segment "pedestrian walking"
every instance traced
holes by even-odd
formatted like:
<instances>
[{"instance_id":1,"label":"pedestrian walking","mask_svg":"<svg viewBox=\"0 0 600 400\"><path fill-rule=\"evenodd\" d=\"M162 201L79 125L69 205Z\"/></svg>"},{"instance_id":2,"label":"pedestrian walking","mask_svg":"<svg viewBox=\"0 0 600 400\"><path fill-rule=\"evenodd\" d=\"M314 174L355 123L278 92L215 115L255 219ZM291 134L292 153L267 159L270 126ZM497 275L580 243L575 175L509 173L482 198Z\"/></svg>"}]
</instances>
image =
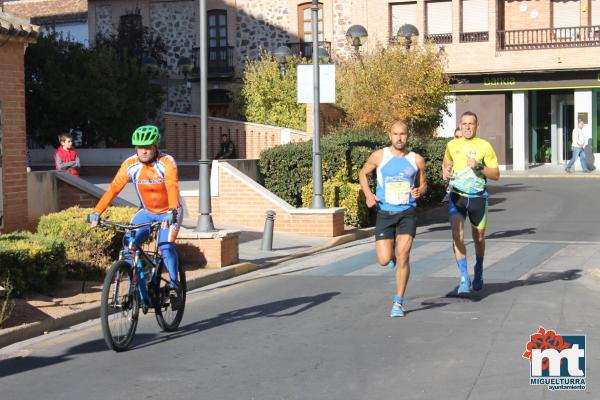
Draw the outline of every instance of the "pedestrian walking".
<instances>
[{"instance_id":1,"label":"pedestrian walking","mask_svg":"<svg viewBox=\"0 0 600 400\"><path fill-rule=\"evenodd\" d=\"M404 121L397 121L392 125L389 135L391 145L385 148L377 150L371 154L359 173L360 186L365 195L366 203L369 208L378 205L376 224L376 252L379 265L395 267L396 287L396 293L394 297L390 317L399 317L404 316L404 296L410 273L409 256L416 233L417 218L416 213L416 200L422 196L427 190L427 185L425 173L425 162L422 156L408 150L407 145L410 130ZM367 176L376 171L377 182L375 195L371 192Z\"/></svg>"},{"instance_id":2,"label":"pedestrian walking","mask_svg":"<svg viewBox=\"0 0 600 400\"><path fill-rule=\"evenodd\" d=\"M500 176L496 154L490 143L483 139L476 137L479 126L477 115L472 112L468 111L461 115L460 126L463 137L447 143L443 164L443 178L450 181L451 191L448 202L450 223L452 230L453 249L460 274L458 293L469 293L471 289L471 282L467 266L466 249L464 241L464 226L467 215L472 225L472 234L475 246L476 258L472 288L477 291L483 288L483 264L485 249L485 230L487 225L488 201L487 179L498 180Z\"/></svg>"},{"instance_id":3,"label":"pedestrian walking","mask_svg":"<svg viewBox=\"0 0 600 400\"><path fill-rule=\"evenodd\" d=\"M578 125L572 132L572 157L565 168L565 172L570 173L573 165L578 157L580 160L582 172L586 173L590 172L587 165L587 159L585 151L586 138L585 134L583 130L585 124L581 117L578 121Z\"/></svg>"}]
</instances>

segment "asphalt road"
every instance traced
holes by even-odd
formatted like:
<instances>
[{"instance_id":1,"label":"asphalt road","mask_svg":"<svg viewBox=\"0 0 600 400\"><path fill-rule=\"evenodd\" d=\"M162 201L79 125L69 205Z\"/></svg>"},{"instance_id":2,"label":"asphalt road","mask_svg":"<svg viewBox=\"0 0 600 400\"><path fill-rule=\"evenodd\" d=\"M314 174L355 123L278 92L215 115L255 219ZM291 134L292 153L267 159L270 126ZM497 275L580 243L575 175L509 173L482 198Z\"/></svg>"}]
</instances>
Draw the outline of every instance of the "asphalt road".
<instances>
[{"instance_id":1,"label":"asphalt road","mask_svg":"<svg viewBox=\"0 0 600 400\"><path fill-rule=\"evenodd\" d=\"M97 321L0 350L0 392L2 400L23 399L301 399L505 399L598 398L600 391L600 325L596 308L600 301L600 281L590 274L600 267L600 216L595 212L596 180L505 180L492 188L484 291L460 298L454 294L458 276L448 241L449 229L442 213L428 213L431 222L419 229L411 257L411 279L406 297L407 316L396 320L388 317L393 291L393 273L375 265L372 238L227 281L190 294L180 332L161 334L152 314L142 318L131 350L119 354L106 350ZM531 386L529 362L521 356L528 340L542 326L565 335L586 335L586 391L553 393L541 386Z\"/></svg>"}]
</instances>

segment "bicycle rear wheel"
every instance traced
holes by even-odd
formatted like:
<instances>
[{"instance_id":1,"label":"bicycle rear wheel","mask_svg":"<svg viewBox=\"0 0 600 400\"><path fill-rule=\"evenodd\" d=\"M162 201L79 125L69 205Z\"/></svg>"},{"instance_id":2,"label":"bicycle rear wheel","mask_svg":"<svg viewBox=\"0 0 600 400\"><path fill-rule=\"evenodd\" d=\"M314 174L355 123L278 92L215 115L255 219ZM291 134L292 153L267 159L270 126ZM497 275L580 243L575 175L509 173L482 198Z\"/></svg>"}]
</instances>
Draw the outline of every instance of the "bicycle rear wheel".
<instances>
[{"instance_id":1,"label":"bicycle rear wheel","mask_svg":"<svg viewBox=\"0 0 600 400\"><path fill-rule=\"evenodd\" d=\"M100 312L102 329L104 338L108 347L113 350L119 352L127 349L131 342L134 336L138 321L139 311L139 299L137 291L131 280L132 268L127 262L121 260L114 263L109 270L104 280L101 303L101 308Z\"/></svg>"},{"instance_id":2,"label":"bicycle rear wheel","mask_svg":"<svg viewBox=\"0 0 600 400\"><path fill-rule=\"evenodd\" d=\"M158 324L163 331L173 331L177 329L183 317L185 306L187 285L184 268L178 262L178 283L174 289L171 289L170 281L170 276L167 267L162 260L157 271L158 285L155 286L155 313Z\"/></svg>"}]
</instances>

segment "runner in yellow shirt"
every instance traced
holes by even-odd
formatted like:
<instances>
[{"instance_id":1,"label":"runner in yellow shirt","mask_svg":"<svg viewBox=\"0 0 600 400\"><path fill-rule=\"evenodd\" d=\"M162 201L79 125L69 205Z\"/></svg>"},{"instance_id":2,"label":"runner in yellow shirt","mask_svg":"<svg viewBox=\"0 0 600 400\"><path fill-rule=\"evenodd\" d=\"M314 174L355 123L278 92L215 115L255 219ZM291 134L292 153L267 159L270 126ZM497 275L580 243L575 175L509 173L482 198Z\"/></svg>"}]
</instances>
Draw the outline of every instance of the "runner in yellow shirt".
<instances>
[{"instance_id":1,"label":"runner in yellow shirt","mask_svg":"<svg viewBox=\"0 0 600 400\"><path fill-rule=\"evenodd\" d=\"M467 266L466 249L464 242L464 225L467 215L472 225L472 234L475 246L476 258L472 288L477 291L483 287L483 281L482 277L485 248L485 230L487 223L488 195L487 186L487 179L498 180L500 176L496 154L490 143L483 139L475 137L479 127L477 115L472 112L468 111L461 115L460 122L460 128L464 137L452 140L447 144L443 162L443 179L449 180L452 188L449 198L449 217L452 229L453 247L461 277L457 293L469 293L471 289L471 282Z\"/></svg>"}]
</instances>

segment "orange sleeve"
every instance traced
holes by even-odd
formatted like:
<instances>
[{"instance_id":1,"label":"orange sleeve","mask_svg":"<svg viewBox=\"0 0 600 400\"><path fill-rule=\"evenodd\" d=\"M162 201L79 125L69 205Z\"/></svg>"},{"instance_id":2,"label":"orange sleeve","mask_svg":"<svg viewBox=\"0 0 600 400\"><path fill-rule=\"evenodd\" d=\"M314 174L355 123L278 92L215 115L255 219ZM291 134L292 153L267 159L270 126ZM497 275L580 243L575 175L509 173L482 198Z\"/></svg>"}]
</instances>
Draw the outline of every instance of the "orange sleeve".
<instances>
[{"instance_id":1,"label":"orange sleeve","mask_svg":"<svg viewBox=\"0 0 600 400\"><path fill-rule=\"evenodd\" d=\"M177 165L172 157L165 157L165 185L167 190L168 204L169 209L177 209L179 206L179 191L178 176Z\"/></svg>"},{"instance_id":2,"label":"orange sleeve","mask_svg":"<svg viewBox=\"0 0 600 400\"><path fill-rule=\"evenodd\" d=\"M94 211L100 215L107 209L110 204L118 195L129 181L127 170L131 164L127 159L120 167L111 184L108 189L95 206Z\"/></svg>"}]
</instances>

